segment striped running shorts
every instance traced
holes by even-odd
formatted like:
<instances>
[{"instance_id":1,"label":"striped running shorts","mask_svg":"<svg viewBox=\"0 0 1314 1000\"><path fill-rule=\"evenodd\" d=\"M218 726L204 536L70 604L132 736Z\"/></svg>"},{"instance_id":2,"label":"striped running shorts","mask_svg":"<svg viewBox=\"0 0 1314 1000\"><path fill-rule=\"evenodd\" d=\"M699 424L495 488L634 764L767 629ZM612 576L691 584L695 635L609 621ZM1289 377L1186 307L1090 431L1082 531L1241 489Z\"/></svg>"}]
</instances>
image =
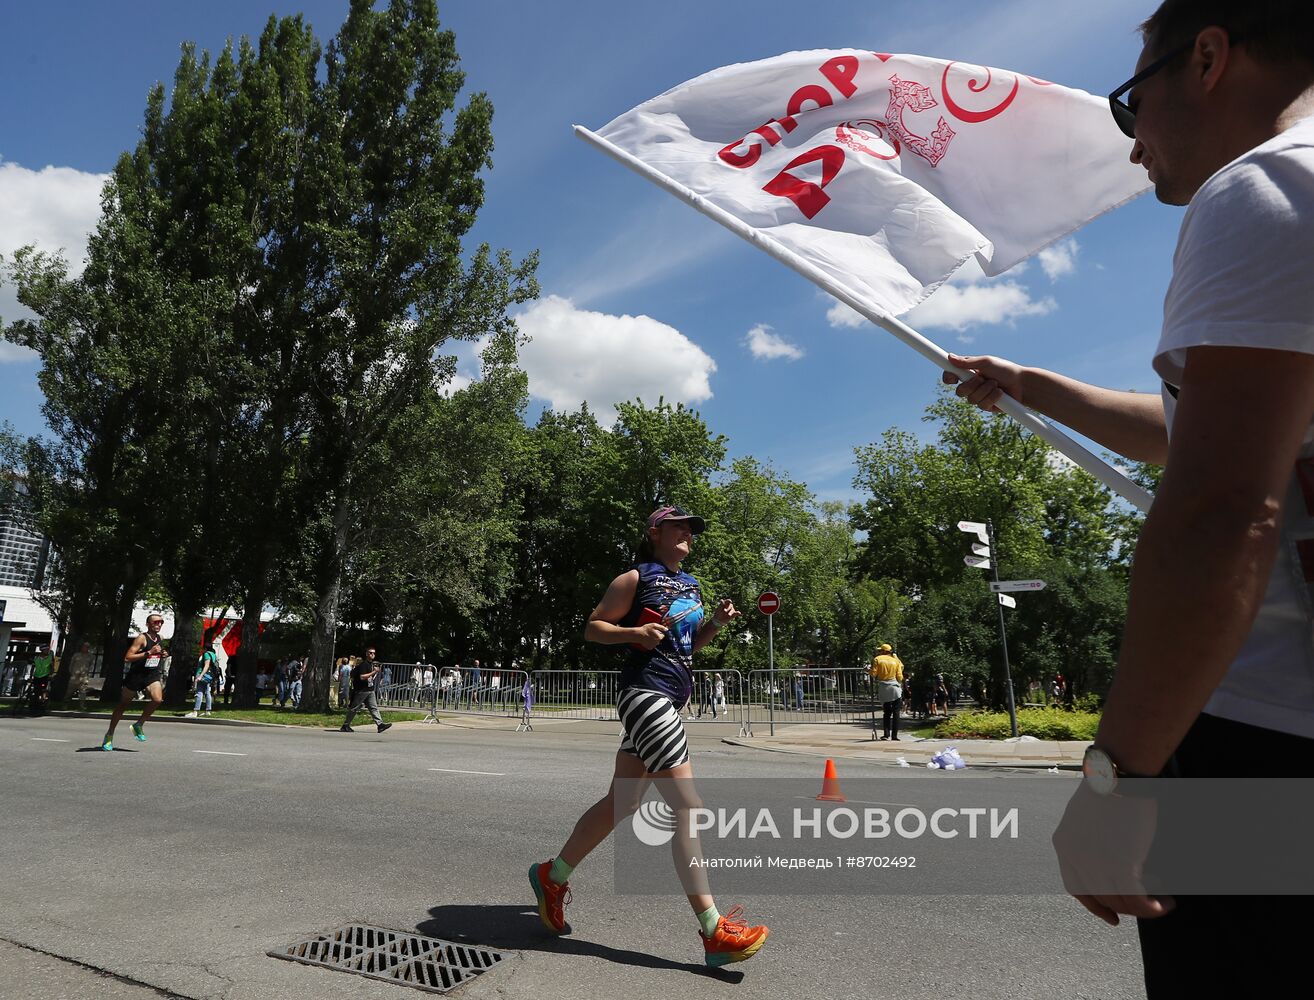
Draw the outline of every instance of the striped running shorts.
<instances>
[{"instance_id":1,"label":"striped running shorts","mask_svg":"<svg viewBox=\"0 0 1314 1000\"><path fill-rule=\"evenodd\" d=\"M636 688L627 688L620 692L617 701L618 712L624 728L620 749L643 760L650 774L671 769L689 760L689 750L683 725L678 711L668 696L657 692Z\"/></svg>"}]
</instances>

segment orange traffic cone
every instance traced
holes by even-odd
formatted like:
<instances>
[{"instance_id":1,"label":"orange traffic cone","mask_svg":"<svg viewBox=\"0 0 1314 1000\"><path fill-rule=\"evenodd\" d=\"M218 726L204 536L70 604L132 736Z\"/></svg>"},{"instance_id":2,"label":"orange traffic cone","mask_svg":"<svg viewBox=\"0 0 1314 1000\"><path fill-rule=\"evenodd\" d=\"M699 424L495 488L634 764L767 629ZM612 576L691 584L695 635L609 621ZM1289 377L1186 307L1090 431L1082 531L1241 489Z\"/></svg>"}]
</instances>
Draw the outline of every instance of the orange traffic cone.
<instances>
[{"instance_id":1,"label":"orange traffic cone","mask_svg":"<svg viewBox=\"0 0 1314 1000\"><path fill-rule=\"evenodd\" d=\"M827 759L824 772L822 793L815 797L819 800L837 802L845 802L846 798L841 791L835 765L833 759Z\"/></svg>"}]
</instances>

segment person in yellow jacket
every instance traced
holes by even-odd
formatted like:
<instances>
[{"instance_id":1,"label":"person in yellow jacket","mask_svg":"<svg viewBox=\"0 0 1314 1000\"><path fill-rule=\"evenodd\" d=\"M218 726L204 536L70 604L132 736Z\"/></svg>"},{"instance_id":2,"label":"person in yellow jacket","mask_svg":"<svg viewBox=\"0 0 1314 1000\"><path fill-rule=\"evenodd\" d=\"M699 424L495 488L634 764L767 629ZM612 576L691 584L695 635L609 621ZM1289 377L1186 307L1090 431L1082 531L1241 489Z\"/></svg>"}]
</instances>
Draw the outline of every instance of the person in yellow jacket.
<instances>
[{"instance_id":1,"label":"person in yellow jacket","mask_svg":"<svg viewBox=\"0 0 1314 1000\"><path fill-rule=\"evenodd\" d=\"M869 669L869 675L872 681L877 687L877 700L883 704L883 740L899 741L898 728L900 709L903 695L902 684L904 677L902 661L893 652L889 643L880 646Z\"/></svg>"}]
</instances>

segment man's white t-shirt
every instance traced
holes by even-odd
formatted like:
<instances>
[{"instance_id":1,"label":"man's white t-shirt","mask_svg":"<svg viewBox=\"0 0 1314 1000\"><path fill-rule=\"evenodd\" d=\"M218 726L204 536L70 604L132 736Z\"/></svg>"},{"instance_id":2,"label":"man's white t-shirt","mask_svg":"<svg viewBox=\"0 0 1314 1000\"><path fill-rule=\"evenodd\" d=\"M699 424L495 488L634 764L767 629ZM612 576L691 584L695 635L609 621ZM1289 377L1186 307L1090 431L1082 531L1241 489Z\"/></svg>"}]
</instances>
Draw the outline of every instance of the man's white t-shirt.
<instances>
[{"instance_id":1,"label":"man's white t-shirt","mask_svg":"<svg viewBox=\"0 0 1314 1000\"><path fill-rule=\"evenodd\" d=\"M1312 116L1226 165L1201 186L1185 213L1174 258L1173 275L1165 300L1163 329L1152 364L1166 384L1163 399L1170 434L1176 401L1167 386L1180 386L1188 347L1209 345L1272 349L1314 354L1314 120ZM1305 490L1295 476L1286 504L1283 540L1261 609L1242 648L1204 710L1210 714L1278 731L1314 738L1314 634L1308 574L1301 569L1302 560L1314 572L1314 429L1307 432L1301 452ZM1230 470L1221 466L1217 475L1227 477Z\"/></svg>"}]
</instances>

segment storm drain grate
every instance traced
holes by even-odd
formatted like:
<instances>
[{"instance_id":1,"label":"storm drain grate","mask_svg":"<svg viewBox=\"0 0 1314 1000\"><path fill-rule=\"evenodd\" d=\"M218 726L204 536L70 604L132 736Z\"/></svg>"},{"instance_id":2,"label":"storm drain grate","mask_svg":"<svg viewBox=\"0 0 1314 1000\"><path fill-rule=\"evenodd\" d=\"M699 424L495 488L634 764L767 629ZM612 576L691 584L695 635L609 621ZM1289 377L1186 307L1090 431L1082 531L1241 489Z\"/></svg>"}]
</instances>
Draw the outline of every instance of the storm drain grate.
<instances>
[{"instance_id":1,"label":"storm drain grate","mask_svg":"<svg viewBox=\"0 0 1314 1000\"><path fill-rule=\"evenodd\" d=\"M415 934L360 924L351 924L266 953L272 957L355 974L437 993L447 993L498 965L509 956L490 948L460 944Z\"/></svg>"}]
</instances>

